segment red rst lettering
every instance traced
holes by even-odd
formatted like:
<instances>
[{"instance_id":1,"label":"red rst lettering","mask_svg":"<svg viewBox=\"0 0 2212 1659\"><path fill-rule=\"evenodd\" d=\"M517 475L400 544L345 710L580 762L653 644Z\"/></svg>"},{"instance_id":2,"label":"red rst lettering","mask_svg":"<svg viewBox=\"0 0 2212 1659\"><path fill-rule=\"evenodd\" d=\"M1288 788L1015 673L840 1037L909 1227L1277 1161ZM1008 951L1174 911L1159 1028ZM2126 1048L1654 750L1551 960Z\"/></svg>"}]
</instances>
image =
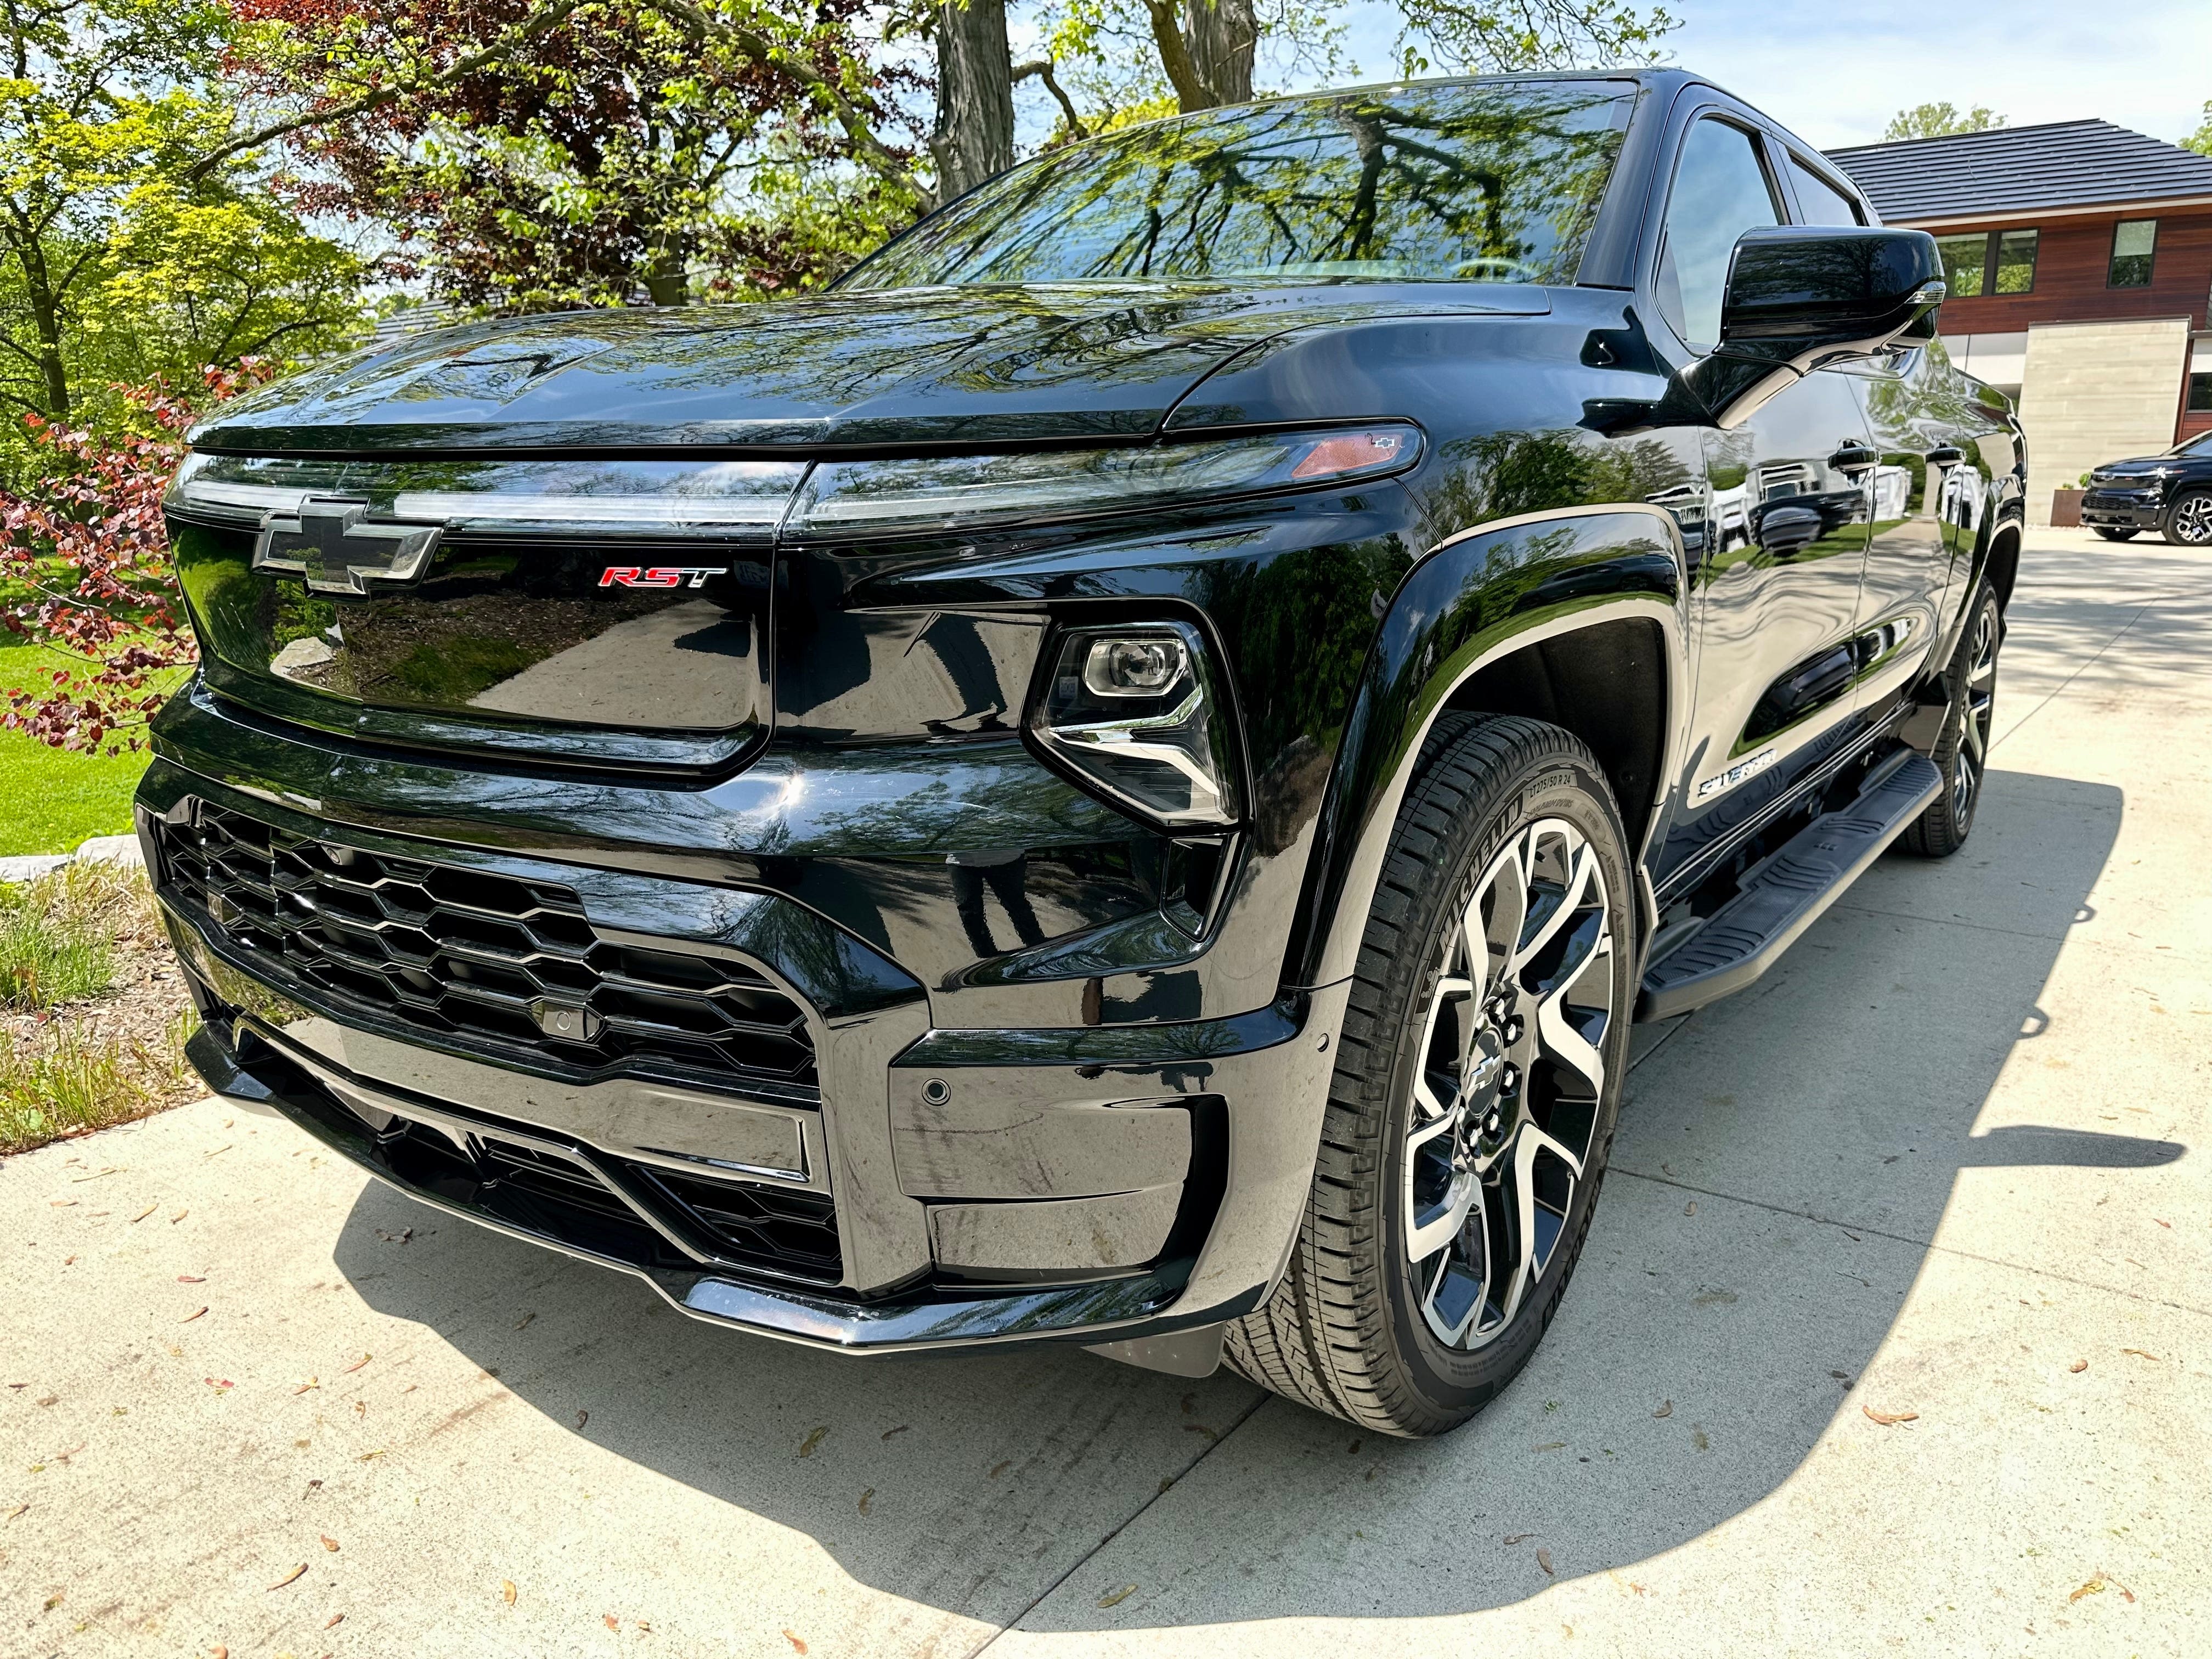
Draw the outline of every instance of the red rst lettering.
<instances>
[{"instance_id":1,"label":"red rst lettering","mask_svg":"<svg viewBox=\"0 0 2212 1659\"><path fill-rule=\"evenodd\" d=\"M603 572L598 585L603 587L617 585L633 586L640 574L638 568L608 568Z\"/></svg>"}]
</instances>

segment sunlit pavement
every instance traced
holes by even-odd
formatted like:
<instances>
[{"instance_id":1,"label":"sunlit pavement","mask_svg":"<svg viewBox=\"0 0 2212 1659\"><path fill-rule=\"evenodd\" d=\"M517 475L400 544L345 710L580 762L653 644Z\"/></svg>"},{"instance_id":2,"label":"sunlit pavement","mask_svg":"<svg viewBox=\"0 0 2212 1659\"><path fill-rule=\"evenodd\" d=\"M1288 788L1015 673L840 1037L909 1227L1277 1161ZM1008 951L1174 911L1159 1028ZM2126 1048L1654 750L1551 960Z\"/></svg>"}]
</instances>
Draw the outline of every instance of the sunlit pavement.
<instances>
[{"instance_id":1,"label":"sunlit pavement","mask_svg":"<svg viewBox=\"0 0 2212 1659\"><path fill-rule=\"evenodd\" d=\"M213 1102L11 1161L0 1172L6 1301L0 1339L1 1653L430 1656L1200 1653L2181 1654L2212 1650L2212 558L2046 531L2033 536L2000 678L1995 767L1973 841L1948 864L1887 858L1758 987L1674 1029L1645 1033L1596 1227L1558 1322L1529 1370L1482 1419L1441 1443L1393 1443L1286 1405L1224 1374L1194 1385L1061 1350L859 1364L732 1335L676 1316L641 1285L454 1222L368 1182L283 1122Z\"/></svg>"}]
</instances>

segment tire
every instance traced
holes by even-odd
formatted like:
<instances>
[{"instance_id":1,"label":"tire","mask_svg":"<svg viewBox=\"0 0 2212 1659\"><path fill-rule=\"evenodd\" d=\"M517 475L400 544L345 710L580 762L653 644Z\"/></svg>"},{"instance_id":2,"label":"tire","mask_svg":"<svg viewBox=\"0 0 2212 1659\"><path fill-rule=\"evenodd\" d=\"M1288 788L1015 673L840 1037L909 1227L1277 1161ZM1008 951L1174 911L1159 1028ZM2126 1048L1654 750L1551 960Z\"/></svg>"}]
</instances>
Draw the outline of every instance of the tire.
<instances>
[{"instance_id":1,"label":"tire","mask_svg":"<svg viewBox=\"0 0 2212 1659\"><path fill-rule=\"evenodd\" d=\"M2167 506L2160 526L2164 538L2169 544L2194 547L2212 546L2212 489L2196 488L2179 493Z\"/></svg>"},{"instance_id":2,"label":"tire","mask_svg":"<svg viewBox=\"0 0 2212 1659\"><path fill-rule=\"evenodd\" d=\"M1432 730L1394 830L1357 961L1311 1192L1283 1281L1266 1306L1230 1326L1224 1352L1235 1370L1280 1395L1370 1430L1412 1438L1446 1432L1475 1414L1525 1365L1558 1306L1583 1245L1609 1155L1626 1064L1640 928L1626 836L1607 785L1590 752L1569 732L1526 718L1446 714Z\"/></svg>"},{"instance_id":3,"label":"tire","mask_svg":"<svg viewBox=\"0 0 2212 1659\"><path fill-rule=\"evenodd\" d=\"M1906 850L1928 858L1948 857L1962 847L1970 834L1982 790L1992 727L1997 659L2003 635L2002 617L1994 589L1984 580L1978 587L1943 683L1949 707L1931 758L1942 777L1942 793L1904 833L1899 842Z\"/></svg>"},{"instance_id":4,"label":"tire","mask_svg":"<svg viewBox=\"0 0 2212 1659\"><path fill-rule=\"evenodd\" d=\"M2104 539L2114 542L2125 542L2132 539L2140 532L2134 528L2117 528L2100 526L2092 527L2097 536Z\"/></svg>"}]
</instances>

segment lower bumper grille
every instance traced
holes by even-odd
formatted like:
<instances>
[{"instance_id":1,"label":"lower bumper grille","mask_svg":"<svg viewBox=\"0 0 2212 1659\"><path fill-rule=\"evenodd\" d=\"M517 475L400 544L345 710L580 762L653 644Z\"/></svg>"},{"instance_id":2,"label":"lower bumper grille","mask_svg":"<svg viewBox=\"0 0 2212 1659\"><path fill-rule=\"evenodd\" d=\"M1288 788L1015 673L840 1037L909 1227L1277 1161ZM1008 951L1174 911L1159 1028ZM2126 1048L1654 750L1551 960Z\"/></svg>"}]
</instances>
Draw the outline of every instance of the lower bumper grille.
<instances>
[{"instance_id":1,"label":"lower bumper grille","mask_svg":"<svg viewBox=\"0 0 2212 1659\"><path fill-rule=\"evenodd\" d=\"M815 1053L803 1009L762 974L721 957L599 939L573 890L454 866L388 855L292 833L201 800L183 817L157 822L164 884L234 945L255 953L275 984L337 1017L364 1014L488 1050L596 1071L628 1069L633 1062L722 1082L816 1086Z\"/></svg>"}]
</instances>

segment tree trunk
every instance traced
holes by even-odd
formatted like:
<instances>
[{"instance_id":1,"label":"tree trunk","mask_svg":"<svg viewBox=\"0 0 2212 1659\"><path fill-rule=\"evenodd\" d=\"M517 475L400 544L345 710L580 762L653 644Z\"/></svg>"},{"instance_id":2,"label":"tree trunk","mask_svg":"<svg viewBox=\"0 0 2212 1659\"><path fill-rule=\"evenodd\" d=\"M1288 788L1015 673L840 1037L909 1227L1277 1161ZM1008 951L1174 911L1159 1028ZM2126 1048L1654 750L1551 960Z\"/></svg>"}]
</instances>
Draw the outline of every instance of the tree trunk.
<instances>
[{"instance_id":1,"label":"tree trunk","mask_svg":"<svg viewBox=\"0 0 2212 1659\"><path fill-rule=\"evenodd\" d=\"M937 118L928 143L938 168L937 199L946 202L1013 164L1013 112L1005 0L945 0L937 16Z\"/></svg>"},{"instance_id":2,"label":"tree trunk","mask_svg":"<svg viewBox=\"0 0 2212 1659\"><path fill-rule=\"evenodd\" d=\"M1184 33L1188 55L1217 106L1249 101L1253 97L1253 76L1257 31L1253 0L1188 0L1188 19Z\"/></svg>"},{"instance_id":3,"label":"tree trunk","mask_svg":"<svg viewBox=\"0 0 2212 1659\"><path fill-rule=\"evenodd\" d=\"M23 278L25 293L36 337L38 368L46 399L45 416L53 420L66 421L71 413L72 403L62 347L63 325L61 298L54 293L44 248L35 238L11 238Z\"/></svg>"}]
</instances>

